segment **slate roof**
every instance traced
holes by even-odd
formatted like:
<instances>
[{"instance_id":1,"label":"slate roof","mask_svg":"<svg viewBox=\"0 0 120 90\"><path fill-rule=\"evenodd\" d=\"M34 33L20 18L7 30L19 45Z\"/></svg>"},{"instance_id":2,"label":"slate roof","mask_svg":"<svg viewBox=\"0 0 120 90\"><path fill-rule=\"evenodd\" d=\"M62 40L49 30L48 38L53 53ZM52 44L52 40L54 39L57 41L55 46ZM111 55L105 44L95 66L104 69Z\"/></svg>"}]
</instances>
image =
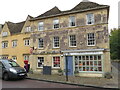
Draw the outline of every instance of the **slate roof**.
<instances>
[{"instance_id":1,"label":"slate roof","mask_svg":"<svg viewBox=\"0 0 120 90\"><path fill-rule=\"evenodd\" d=\"M46 16L55 15L60 13L62 12L58 9L59 8L55 6L55 7L40 15L37 17L42 17Z\"/></svg>"},{"instance_id":2,"label":"slate roof","mask_svg":"<svg viewBox=\"0 0 120 90\"><path fill-rule=\"evenodd\" d=\"M7 24L11 34L15 34L20 33L25 23L25 21L18 23L7 22Z\"/></svg>"},{"instance_id":3,"label":"slate roof","mask_svg":"<svg viewBox=\"0 0 120 90\"><path fill-rule=\"evenodd\" d=\"M89 2L91 1L83 2L85 1L81 2L73 8L71 10L63 11L59 10L56 6L48 11L30 20L34 20L44 18L55 16L59 15L63 15L67 14L74 13L77 11L80 11L78 12L83 11L84 11L96 9L105 8L110 6L106 5L101 5L94 2Z\"/></svg>"},{"instance_id":4,"label":"slate roof","mask_svg":"<svg viewBox=\"0 0 120 90\"><path fill-rule=\"evenodd\" d=\"M3 26L3 24L0 24L0 33L1 33Z\"/></svg>"},{"instance_id":5,"label":"slate roof","mask_svg":"<svg viewBox=\"0 0 120 90\"><path fill-rule=\"evenodd\" d=\"M104 6L108 6L106 5L101 5L94 2L89 2L91 1L87 2L81 2L72 9L71 10L71 11L82 10L95 8L99 8Z\"/></svg>"}]
</instances>

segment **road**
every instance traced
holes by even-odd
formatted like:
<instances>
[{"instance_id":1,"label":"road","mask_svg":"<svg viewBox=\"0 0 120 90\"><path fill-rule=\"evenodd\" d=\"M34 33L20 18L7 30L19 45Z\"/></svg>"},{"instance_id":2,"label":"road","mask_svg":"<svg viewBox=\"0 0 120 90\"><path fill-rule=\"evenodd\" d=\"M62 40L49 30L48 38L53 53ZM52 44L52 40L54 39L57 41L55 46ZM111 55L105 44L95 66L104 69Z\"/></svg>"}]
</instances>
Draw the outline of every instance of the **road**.
<instances>
[{"instance_id":1,"label":"road","mask_svg":"<svg viewBox=\"0 0 120 90\"><path fill-rule=\"evenodd\" d=\"M26 80L21 80L7 81L0 80L1 83L2 81L2 88L88 88L86 87L80 86L76 86L64 84L54 83L41 81L33 80L24 79Z\"/></svg>"}]
</instances>

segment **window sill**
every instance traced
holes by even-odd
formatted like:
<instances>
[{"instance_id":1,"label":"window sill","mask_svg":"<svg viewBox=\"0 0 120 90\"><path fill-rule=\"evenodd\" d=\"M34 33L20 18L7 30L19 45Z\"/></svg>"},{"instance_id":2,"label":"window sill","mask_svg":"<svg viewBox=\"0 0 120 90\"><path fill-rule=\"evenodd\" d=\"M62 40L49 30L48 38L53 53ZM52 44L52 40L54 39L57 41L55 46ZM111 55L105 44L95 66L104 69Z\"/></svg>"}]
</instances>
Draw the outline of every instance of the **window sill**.
<instances>
[{"instance_id":1,"label":"window sill","mask_svg":"<svg viewBox=\"0 0 120 90\"><path fill-rule=\"evenodd\" d=\"M37 67L37 69L43 69L43 67Z\"/></svg>"},{"instance_id":2,"label":"window sill","mask_svg":"<svg viewBox=\"0 0 120 90\"><path fill-rule=\"evenodd\" d=\"M72 48L78 47L76 46L68 46Z\"/></svg>"},{"instance_id":3,"label":"window sill","mask_svg":"<svg viewBox=\"0 0 120 90\"><path fill-rule=\"evenodd\" d=\"M95 45L86 45L92 47L97 46Z\"/></svg>"},{"instance_id":4,"label":"window sill","mask_svg":"<svg viewBox=\"0 0 120 90\"><path fill-rule=\"evenodd\" d=\"M60 69L60 67L52 67L52 69Z\"/></svg>"},{"instance_id":5,"label":"window sill","mask_svg":"<svg viewBox=\"0 0 120 90\"><path fill-rule=\"evenodd\" d=\"M61 47L53 47L53 49L59 49Z\"/></svg>"}]
</instances>

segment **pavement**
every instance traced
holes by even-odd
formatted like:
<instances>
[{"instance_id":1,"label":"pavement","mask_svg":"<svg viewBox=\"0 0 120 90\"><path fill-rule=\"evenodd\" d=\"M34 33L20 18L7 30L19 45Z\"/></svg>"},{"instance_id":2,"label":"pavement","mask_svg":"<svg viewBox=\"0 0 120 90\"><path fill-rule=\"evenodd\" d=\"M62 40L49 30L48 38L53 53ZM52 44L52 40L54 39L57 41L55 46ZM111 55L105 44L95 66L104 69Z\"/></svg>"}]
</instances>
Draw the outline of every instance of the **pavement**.
<instances>
[{"instance_id":1,"label":"pavement","mask_svg":"<svg viewBox=\"0 0 120 90\"><path fill-rule=\"evenodd\" d=\"M51 82L58 83L67 84L81 86L89 87L93 87L97 88L95 87L102 88L110 88L108 89L113 88L111 89L115 88L116 89L120 88L118 82L118 81L120 78L118 77L119 73L118 72L118 68L116 68L113 64L112 67L112 76L114 76L110 79L109 79L102 77L86 77L74 76L70 76L68 77L68 81L66 81L66 76L62 75L48 75L38 74L34 74L28 73L28 75L27 79L37 80L42 81Z\"/></svg>"}]
</instances>

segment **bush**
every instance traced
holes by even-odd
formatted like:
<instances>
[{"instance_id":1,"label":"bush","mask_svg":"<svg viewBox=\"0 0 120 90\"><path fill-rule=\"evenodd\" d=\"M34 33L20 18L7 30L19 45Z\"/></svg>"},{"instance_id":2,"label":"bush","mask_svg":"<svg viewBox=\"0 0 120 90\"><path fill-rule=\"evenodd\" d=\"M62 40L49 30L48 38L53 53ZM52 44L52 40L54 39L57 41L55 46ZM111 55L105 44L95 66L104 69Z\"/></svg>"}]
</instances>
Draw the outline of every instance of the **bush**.
<instances>
[{"instance_id":1,"label":"bush","mask_svg":"<svg viewBox=\"0 0 120 90\"><path fill-rule=\"evenodd\" d=\"M104 75L105 78L110 79L112 78L112 74L110 72L106 72Z\"/></svg>"}]
</instances>

